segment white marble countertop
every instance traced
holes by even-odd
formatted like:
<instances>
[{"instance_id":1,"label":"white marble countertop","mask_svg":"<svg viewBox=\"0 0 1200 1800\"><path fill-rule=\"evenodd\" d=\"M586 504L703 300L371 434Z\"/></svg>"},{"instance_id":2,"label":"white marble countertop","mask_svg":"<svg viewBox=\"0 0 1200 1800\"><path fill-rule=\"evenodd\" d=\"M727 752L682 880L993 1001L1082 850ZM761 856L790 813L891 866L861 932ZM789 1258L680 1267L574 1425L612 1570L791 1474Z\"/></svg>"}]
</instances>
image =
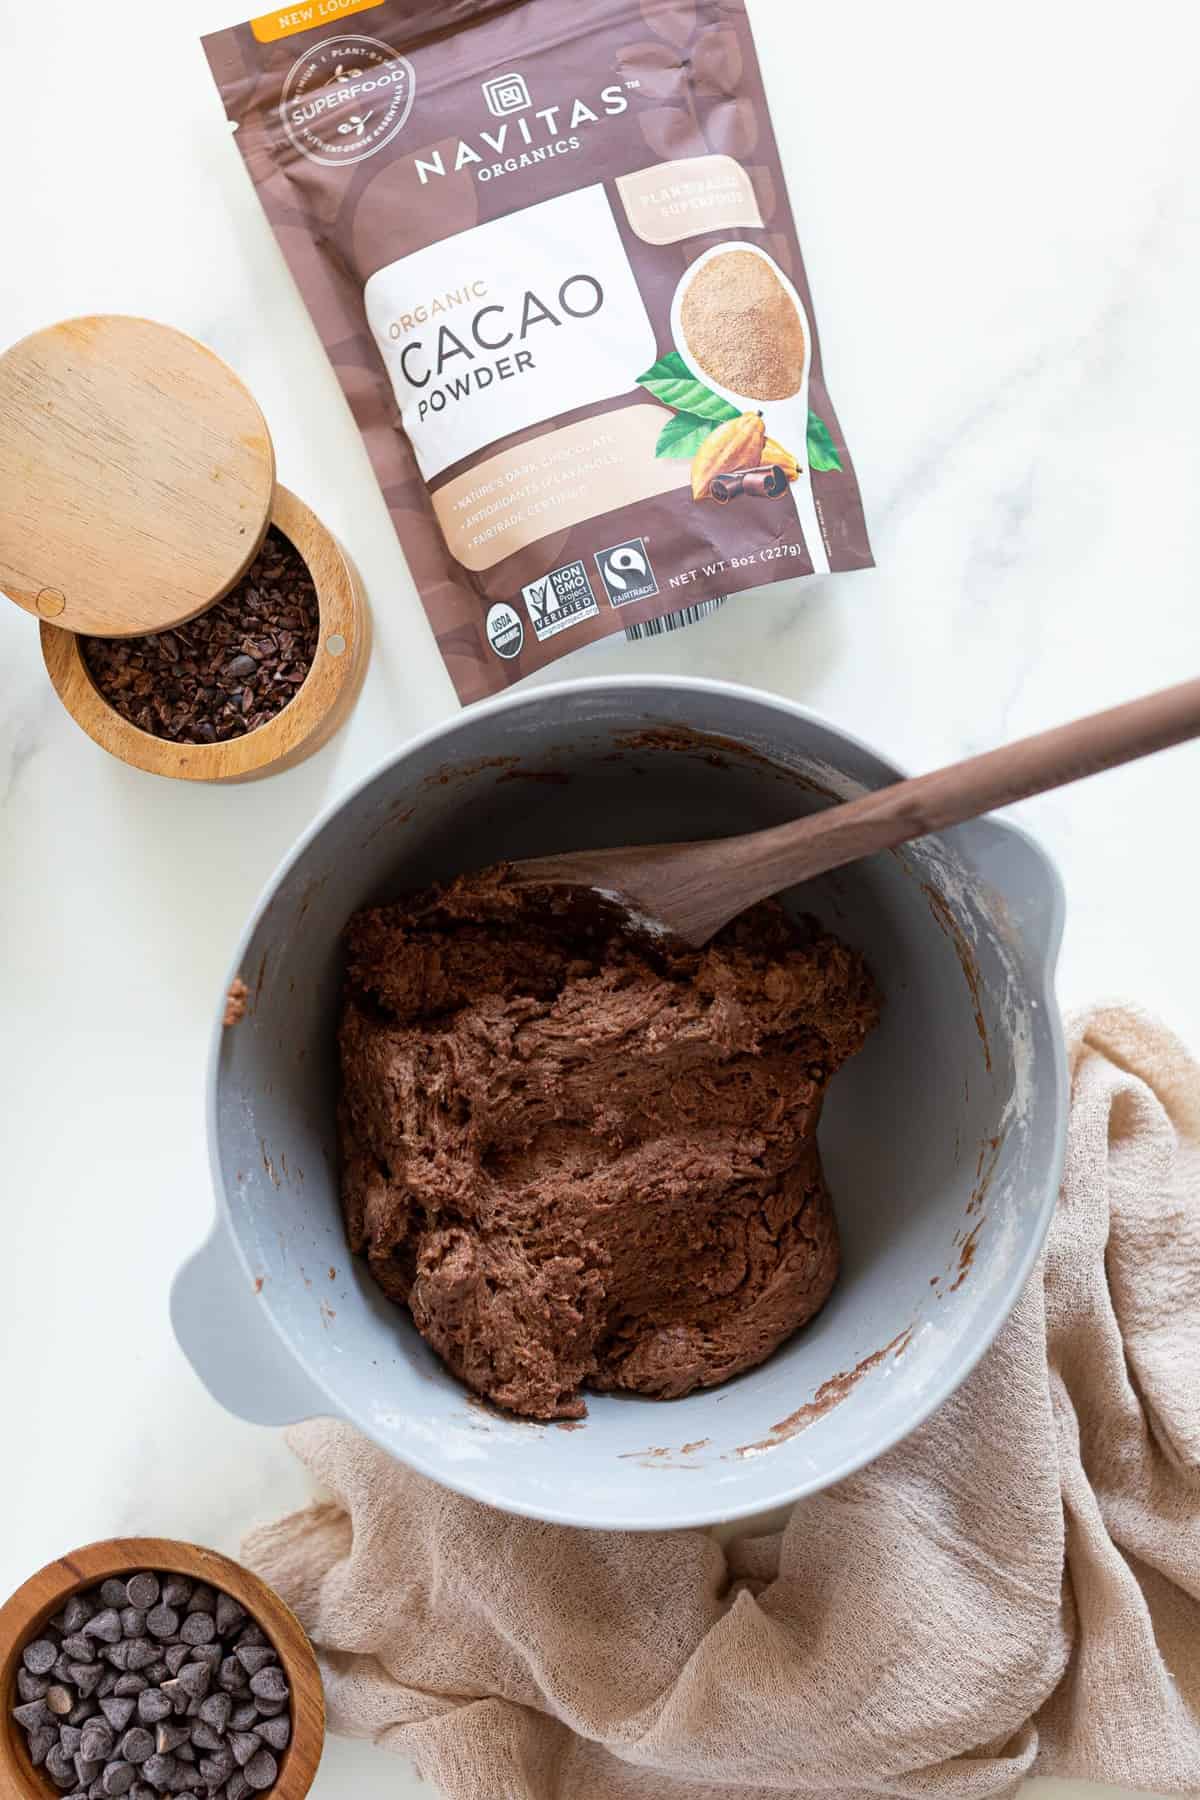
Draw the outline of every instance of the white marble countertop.
<instances>
[{"instance_id":1,"label":"white marble countertop","mask_svg":"<svg viewBox=\"0 0 1200 1800\"><path fill-rule=\"evenodd\" d=\"M115 309L169 320L212 344L248 379L272 423L282 479L310 500L359 561L373 605L377 646L357 713L331 746L296 772L238 789L189 788L129 771L85 740L50 691L29 618L0 606L0 965L6 1301L0 1323L9 1458L0 1501L0 1593L71 1544L139 1529L235 1548L246 1525L300 1503L304 1487L279 1436L234 1422L212 1403L173 1344L165 1308L170 1277L211 1216L203 1140L203 1070L211 1006L244 916L275 863L318 809L405 736L446 716L455 704L351 419L231 144L196 38L243 15L227 1L0 4L7 142L0 345L66 314ZM1200 430L1200 221L1194 176L1200 158L1199 29L1195 10L1158 0L1108 16L1082 1L1011 0L1001 13L951 0L845 7L751 0L819 313L829 382L857 458L879 569L740 599L704 625L641 646L615 641L558 666L559 674L683 670L758 683L811 705L918 769L1193 674L1200 668ZM1200 1046L1200 962L1192 945L1200 748L1187 748L1021 809L1061 864L1070 903L1059 988L1067 1008L1108 995L1143 1001ZM316 1796L426 1793L394 1760L361 1745L330 1744Z\"/></svg>"}]
</instances>

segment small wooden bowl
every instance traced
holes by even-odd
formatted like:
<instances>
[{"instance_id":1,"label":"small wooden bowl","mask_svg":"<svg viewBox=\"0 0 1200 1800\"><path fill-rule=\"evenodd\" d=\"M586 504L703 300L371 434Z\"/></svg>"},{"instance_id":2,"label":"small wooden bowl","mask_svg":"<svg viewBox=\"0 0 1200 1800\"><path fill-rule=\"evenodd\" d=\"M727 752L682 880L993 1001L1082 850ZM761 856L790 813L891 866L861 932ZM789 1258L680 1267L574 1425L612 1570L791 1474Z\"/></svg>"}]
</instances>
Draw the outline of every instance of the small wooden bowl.
<instances>
[{"instance_id":1,"label":"small wooden bowl","mask_svg":"<svg viewBox=\"0 0 1200 1800\"><path fill-rule=\"evenodd\" d=\"M57 693L72 716L96 743L127 763L154 774L195 781L232 782L254 779L294 766L322 746L344 721L360 689L369 650L369 619L357 573L342 548L310 509L286 488L276 486L270 520L294 546L309 567L319 598L320 635L312 668L292 700L269 722L231 741L210 745L178 744L143 731L123 718L100 694L86 666L77 634L42 621L40 628L44 662Z\"/></svg>"},{"instance_id":2,"label":"small wooden bowl","mask_svg":"<svg viewBox=\"0 0 1200 1800\"><path fill-rule=\"evenodd\" d=\"M278 1759L279 1775L265 1800L301 1800L309 1792L321 1759L325 1733L325 1708L321 1678L311 1645L293 1613L264 1581L218 1552L183 1542L143 1538L105 1540L71 1552L34 1574L0 1609L0 1698L4 1720L0 1730L0 1792L17 1800L61 1800L60 1792L30 1761L24 1735L11 1715L17 1700L16 1676L24 1647L75 1592L142 1569L161 1570L203 1582L234 1597L263 1628L279 1657L291 1690L291 1739Z\"/></svg>"}]
</instances>

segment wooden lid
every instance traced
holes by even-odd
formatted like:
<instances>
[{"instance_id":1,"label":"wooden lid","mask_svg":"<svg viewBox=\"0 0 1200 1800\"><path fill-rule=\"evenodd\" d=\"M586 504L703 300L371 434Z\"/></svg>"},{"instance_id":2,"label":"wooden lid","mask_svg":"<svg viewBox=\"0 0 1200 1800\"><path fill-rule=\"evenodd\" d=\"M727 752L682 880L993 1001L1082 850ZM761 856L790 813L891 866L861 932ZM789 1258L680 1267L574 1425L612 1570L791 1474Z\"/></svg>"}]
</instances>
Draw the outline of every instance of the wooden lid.
<instances>
[{"instance_id":1,"label":"wooden lid","mask_svg":"<svg viewBox=\"0 0 1200 1800\"><path fill-rule=\"evenodd\" d=\"M247 388L226 364L202 344L171 328L131 317L108 315L66 321L16 343L0 360L0 593L50 623L90 635L125 636L160 631L195 616L232 588L252 562L267 528L275 485L274 451L264 417Z\"/></svg>"}]
</instances>

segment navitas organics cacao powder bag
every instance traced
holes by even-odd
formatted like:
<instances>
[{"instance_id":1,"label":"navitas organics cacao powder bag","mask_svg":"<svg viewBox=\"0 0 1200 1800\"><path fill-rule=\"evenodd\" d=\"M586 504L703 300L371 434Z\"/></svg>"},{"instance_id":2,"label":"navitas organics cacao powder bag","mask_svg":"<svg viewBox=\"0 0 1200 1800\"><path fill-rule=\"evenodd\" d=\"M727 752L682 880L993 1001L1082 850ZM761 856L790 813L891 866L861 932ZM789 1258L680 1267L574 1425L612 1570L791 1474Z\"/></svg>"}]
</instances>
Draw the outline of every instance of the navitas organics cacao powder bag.
<instances>
[{"instance_id":1,"label":"navitas organics cacao powder bag","mask_svg":"<svg viewBox=\"0 0 1200 1800\"><path fill-rule=\"evenodd\" d=\"M206 50L246 165L352 406L448 668L464 703L486 696L577 647L618 630L641 632L697 617L727 595L799 575L869 566L871 556L856 479L824 379L812 305L744 0L302 0L204 40Z\"/></svg>"}]
</instances>

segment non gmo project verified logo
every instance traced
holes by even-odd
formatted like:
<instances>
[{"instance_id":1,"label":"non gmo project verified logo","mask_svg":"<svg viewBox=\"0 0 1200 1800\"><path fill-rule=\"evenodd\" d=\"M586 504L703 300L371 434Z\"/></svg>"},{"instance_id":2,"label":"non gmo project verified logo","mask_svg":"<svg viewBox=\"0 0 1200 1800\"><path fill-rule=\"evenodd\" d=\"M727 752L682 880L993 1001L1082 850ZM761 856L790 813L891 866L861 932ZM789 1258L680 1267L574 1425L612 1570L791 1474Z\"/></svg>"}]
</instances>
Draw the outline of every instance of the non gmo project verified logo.
<instances>
[{"instance_id":1,"label":"non gmo project verified logo","mask_svg":"<svg viewBox=\"0 0 1200 1800\"><path fill-rule=\"evenodd\" d=\"M553 571L548 575L523 587L522 594L537 639L542 642L581 620L598 614L597 602L582 561L576 561Z\"/></svg>"}]
</instances>

